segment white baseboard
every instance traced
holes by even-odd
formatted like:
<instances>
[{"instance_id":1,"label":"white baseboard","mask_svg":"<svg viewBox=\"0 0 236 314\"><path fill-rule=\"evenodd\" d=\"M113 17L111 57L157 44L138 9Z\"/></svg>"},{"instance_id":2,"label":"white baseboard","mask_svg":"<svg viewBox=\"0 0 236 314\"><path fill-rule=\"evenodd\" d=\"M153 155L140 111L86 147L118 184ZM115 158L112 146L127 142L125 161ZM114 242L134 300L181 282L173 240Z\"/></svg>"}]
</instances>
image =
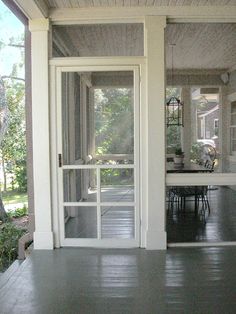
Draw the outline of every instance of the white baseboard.
<instances>
[{"instance_id":1,"label":"white baseboard","mask_svg":"<svg viewBox=\"0 0 236 314\"><path fill-rule=\"evenodd\" d=\"M51 232L39 232L35 231L33 235L34 243L34 249L39 250L53 250L54 247L53 242L53 233Z\"/></svg>"}]
</instances>

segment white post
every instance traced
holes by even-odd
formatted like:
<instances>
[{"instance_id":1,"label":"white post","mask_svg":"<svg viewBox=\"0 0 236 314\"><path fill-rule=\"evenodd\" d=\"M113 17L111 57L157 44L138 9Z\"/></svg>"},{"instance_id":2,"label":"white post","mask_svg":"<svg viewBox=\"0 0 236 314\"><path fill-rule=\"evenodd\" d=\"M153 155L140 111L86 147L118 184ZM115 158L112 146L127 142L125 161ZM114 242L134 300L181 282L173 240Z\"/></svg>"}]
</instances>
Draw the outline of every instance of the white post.
<instances>
[{"instance_id":1,"label":"white post","mask_svg":"<svg viewBox=\"0 0 236 314\"><path fill-rule=\"evenodd\" d=\"M51 197L50 174L49 143L49 93L48 86L49 82L48 73L48 39L49 21L46 19L29 20L29 28L31 32L32 58L32 120L33 142L33 169L34 191L35 224L34 241L34 249L53 249L53 239L51 214Z\"/></svg>"},{"instance_id":2,"label":"white post","mask_svg":"<svg viewBox=\"0 0 236 314\"><path fill-rule=\"evenodd\" d=\"M145 54L147 58L147 95L148 117L148 153L148 185L147 189L148 197L148 211L147 215L148 220L146 242L146 249L166 249L165 212L165 65L164 42L164 31L166 24L166 17L162 16L147 16L145 19Z\"/></svg>"},{"instance_id":3,"label":"white post","mask_svg":"<svg viewBox=\"0 0 236 314\"><path fill-rule=\"evenodd\" d=\"M191 112L191 90L190 86L186 86L182 87L181 97L181 101L183 101L184 105L184 114L183 121L184 119L183 136L183 149L186 161L190 161L190 152L192 144L191 137L191 132L188 130L191 130L191 118L192 120Z\"/></svg>"}]
</instances>

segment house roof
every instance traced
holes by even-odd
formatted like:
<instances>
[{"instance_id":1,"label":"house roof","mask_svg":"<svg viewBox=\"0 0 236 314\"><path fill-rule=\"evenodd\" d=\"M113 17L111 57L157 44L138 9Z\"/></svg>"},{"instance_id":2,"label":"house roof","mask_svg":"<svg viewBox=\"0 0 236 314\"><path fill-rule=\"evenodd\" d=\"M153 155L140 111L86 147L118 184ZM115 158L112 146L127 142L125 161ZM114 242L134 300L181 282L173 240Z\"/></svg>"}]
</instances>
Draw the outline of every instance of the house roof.
<instances>
[{"instance_id":1,"label":"house roof","mask_svg":"<svg viewBox=\"0 0 236 314\"><path fill-rule=\"evenodd\" d=\"M219 110L219 106L218 104L216 105L217 104L212 104L213 106L210 110L209 108L205 110L206 111L202 113L198 115L198 116L202 118L203 117L205 117L209 115L217 110Z\"/></svg>"}]
</instances>

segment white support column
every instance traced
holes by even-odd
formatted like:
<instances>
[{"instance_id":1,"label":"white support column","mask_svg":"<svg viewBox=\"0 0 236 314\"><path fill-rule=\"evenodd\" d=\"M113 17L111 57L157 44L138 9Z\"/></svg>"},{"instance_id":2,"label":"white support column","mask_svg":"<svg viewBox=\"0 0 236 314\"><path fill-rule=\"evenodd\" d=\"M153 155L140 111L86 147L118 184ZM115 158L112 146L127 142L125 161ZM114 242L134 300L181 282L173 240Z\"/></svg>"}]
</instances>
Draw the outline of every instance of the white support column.
<instances>
[{"instance_id":1,"label":"white support column","mask_svg":"<svg viewBox=\"0 0 236 314\"><path fill-rule=\"evenodd\" d=\"M147 159L148 163L148 185L147 189L148 197L148 220L146 242L146 248L154 250L157 249L166 249L165 212L165 65L164 42L164 31L166 24L166 17L162 16L147 16L145 19L145 54L147 58L147 95L148 117L148 153Z\"/></svg>"},{"instance_id":2,"label":"white support column","mask_svg":"<svg viewBox=\"0 0 236 314\"><path fill-rule=\"evenodd\" d=\"M35 222L34 243L34 249L53 249L53 243L51 203L50 169L49 146L49 97L48 58L48 39L49 21L46 19L37 19L29 21L29 28L31 32L32 44L32 118L33 140L33 169L34 191Z\"/></svg>"},{"instance_id":3,"label":"white support column","mask_svg":"<svg viewBox=\"0 0 236 314\"><path fill-rule=\"evenodd\" d=\"M190 159L190 152L192 143L191 138L191 134L190 130L192 129L191 126L191 122L192 118L191 113L191 87L189 86L184 86L183 88L182 86L181 99L184 104L184 116L183 118L184 122L184 126L182 130L183 134L183 149L185 157L185 160L189 161Z\"/></svg>"},{"instance_id":4,"label":"white support column","mask_svg":"<svg viewBox=\"0 0 236 314\"><path fill-rule=\"evenodd\" d=\"M220 107L219 118L220 123L219 128L219 135L220 143L219 152L220 156L219 161L219 167L220 171L225 172L229 171L228 167L227 158L230 154L230 130L229 125L231 120L230 113L230 103L228 99L227 98L227 86L222 86L220 89L220 98L219 103Z\"/></svg>"}]
</instances>

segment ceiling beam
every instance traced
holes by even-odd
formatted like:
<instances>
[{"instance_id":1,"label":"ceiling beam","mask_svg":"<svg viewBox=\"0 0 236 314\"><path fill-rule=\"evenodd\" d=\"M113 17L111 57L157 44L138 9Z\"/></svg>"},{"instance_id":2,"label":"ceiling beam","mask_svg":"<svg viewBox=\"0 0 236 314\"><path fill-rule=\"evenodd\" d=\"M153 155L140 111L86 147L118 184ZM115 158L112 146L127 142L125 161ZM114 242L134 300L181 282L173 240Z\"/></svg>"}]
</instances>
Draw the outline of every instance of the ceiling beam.
<instances>
[{"instance_id":1,"label":"ceiling beam","mask_svg":"<svg viewBox=\"0 0 236 314\"><path fill-rule=\"evenodd\" d=\"M30 19L34 19L47 18L48 16L49 11L47 6L44 0L13 0L14 2L25 15Z\"/></svg>"},{"instance_id":2,"label":"ceiling beam","mask_svg":"<svg viewBox=\"0 0 236 314\"><path fill-rule=\"evenodd\" d=\"M125 20L128 21L128 20L132 21L133 19L142 21L145 16L166 16L169 21L178 22L190 21L193 22L200 22L204 21L211 22L236 22L236 6L174 6L157 6L153 7L120 7L78 8L49 9L49 16L52 21L56 23L70 22L77 23L88 23L94 20L98 22L105 23L106 21L121 22Z\"/></svg>"}]
</instances>

